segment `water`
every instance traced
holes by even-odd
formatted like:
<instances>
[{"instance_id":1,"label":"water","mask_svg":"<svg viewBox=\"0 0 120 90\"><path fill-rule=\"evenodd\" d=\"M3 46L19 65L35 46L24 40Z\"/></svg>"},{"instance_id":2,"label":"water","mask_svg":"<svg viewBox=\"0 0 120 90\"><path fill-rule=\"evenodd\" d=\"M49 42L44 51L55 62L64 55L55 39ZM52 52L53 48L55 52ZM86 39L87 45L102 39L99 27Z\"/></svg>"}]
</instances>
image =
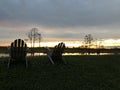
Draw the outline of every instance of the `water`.
<instances>
[{"instance_id":1,"label":"water","mask_svg":"<svg viewBox=\"0 0 120 90\"><path fill-rule=\"evenodd\" d=\"M91 54L86 53L82 54L84 53L64 53L63 56L67 56L72 55L72 56L79 55L98 55L97 53L89 53ZM46 56L46 54L44 53L34 53L34 56ZM4 53L0 53L0 57L9 57L9 54ZM115 55L114 53L100 53L99 55ZM31 53L28 53L27 56L31 56ZM120 55L120 53L117 54Z\"/></svg>"},{"instance_id":2,"label":"water","mask_svg":"<svg viewBox=\"0 0 120 90\"><path fill-rule=\"evenodd\" d=\"M45 56L47 54L43 53L34 53L34 56ZM0 53L0 57L9 57L9 54L5 53ZM31 56L31 53L27 53L27 56Z\"/></svg>"},{"instance_id":3,"label":"water","mask_svg":"<svg viewBox=\"0 0 120 90\"><path fill-rule=\"evenodd\" d=\"M84 53L64 53L63 55L67 56L72 55L72 56L77 55L113 55L109 53L99 53L101 54L93 53L89 53L91 54L86 53L82 54Z\"/></svg>"},{"instance_id":4,"label":"water","mask_svg":"<svg viewBox=\"0 0 120 90\"><path fill-rule=\"evenodd\" d=\"M0 57L9 57L9 54L0 53Z\"/></svg>"}]
</instances>

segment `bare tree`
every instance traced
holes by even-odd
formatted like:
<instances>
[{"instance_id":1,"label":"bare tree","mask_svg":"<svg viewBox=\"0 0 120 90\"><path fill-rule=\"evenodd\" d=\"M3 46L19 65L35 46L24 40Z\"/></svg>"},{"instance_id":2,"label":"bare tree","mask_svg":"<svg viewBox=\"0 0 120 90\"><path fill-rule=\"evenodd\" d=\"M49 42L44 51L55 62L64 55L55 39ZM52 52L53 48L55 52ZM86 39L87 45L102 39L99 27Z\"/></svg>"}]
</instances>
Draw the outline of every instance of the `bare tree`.
<instances>
[{"instance_id":1,"label":"bare tree","mask_svg":"<svg viewBox=\"0 0 120 90\"><path fill-rule=\"evenodd\" d=\"M89 35L85 35L84 40L84 41L87 46L89 46L89 48L90 48L93 38L91 34L87 34Z\"/></svg>"},{"instance_id":2,"label":"bare tree","mask_svg":"<svg viewBox=\"0 0 120 90\"><path fill-rule=\"evenodd\" d=\"M27 35L30 41L31 45L31 55L34 56L34 49L33 49L35 46L36 41L39 40L39 46L40 48L41 35L38 31L38 29L36 28L32 28L28 33Z\"/></svg>"},{"instance_id":3,"label":"bare tree","mask_svg":"<svg viewBox=\"0 0 120 90\"><path fill-rule=\"evenodd\" d=\"M41 38L41 34L39 32L38 34L39 44L39 48L40 46Z\"/></svg>"},{"instance_id":4,"label":"bare tree","mask_svg":"<svg viewBox=\"0 0 120 90\"><path fill-rule=\"evenodd\" d=\"M39 40L39 46L40 44L41 38L41 34L39 33L37 28L33 28L29 31L31 32L28 32L28 37L30 41L31 45L31 47L35 48L33 47L35 47L35 41L38 40Z\"/></svg>"}]
</instances>

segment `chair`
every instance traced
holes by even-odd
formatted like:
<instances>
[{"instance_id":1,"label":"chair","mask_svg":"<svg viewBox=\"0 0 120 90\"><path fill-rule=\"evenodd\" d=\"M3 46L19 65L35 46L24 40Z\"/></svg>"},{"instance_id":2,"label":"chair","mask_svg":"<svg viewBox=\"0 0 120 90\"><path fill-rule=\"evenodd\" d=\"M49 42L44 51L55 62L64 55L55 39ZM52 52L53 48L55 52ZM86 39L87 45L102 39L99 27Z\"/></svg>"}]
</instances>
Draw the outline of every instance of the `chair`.
<instances>
[{"instance_id":1,"label":"chair","mask_svg":"<svg viewBox=\"0 0 120 90\"><path fill-rule=\"evenodd\" d=\"M65 44L62 42L60 43L53 48L53 50L52 50L47 47L46 46L47 51L47 55L51 63L54 64L54 62L59 61L63 61L65 65L66 63L66 62L62 56L63 53L65 49Z\"/></svg>"},{"instance_id":2,"label":"chair","mask_svg":"<svg viewBox=\"0 0 120 90\"><path fill-rule=\"evenodd\" d=\"M27 47L26 43L22 40L21 39L17 39L13 42L12 42L10 47L9 48L9 53L10 57L8 63L8 69L10 67L13 62L20 63L18 62L23 62L27 68L28 64L27 66L27 60L26 56L27 52Z\"/></svg>"}]
</instances>

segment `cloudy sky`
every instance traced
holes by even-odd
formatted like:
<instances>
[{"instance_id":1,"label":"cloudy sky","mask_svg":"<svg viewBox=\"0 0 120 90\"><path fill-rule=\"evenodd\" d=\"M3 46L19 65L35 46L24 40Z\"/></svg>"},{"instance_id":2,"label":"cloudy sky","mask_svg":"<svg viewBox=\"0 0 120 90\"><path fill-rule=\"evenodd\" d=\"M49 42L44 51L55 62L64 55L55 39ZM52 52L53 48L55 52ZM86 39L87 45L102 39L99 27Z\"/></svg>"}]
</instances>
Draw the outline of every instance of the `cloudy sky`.
<instances>
[{"instance_id":1,"label":"cloudy sky","mask_svg":"<svg viewBox=\"0 0 120 90\"><path fill-rule=\"evenodd\" d=\"M47 40L51 41L58 40L81 40L87 34L92 34L93 37L99 39L120 39L120 0L0 0L0 44L7 43L8 43L17 38L23 38L23 39L27 38L27 37L26 33L30 31L31 28L37 27L42 35L43 41L47 41Z\"/></svg>"}]
</instances>

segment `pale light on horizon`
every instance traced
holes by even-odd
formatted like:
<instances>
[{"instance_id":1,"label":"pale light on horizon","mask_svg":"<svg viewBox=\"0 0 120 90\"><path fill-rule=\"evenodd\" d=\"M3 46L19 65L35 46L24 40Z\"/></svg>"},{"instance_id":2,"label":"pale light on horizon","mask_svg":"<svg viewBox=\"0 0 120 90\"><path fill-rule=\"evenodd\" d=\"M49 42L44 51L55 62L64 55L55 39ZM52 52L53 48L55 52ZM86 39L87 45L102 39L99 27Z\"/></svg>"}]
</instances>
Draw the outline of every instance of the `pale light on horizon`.
<instances>
[{"instance_id":1,"label":"pale light on horizon","mask_svg":"<svg viewBox=\"0 0 120 90\"><path fill-rule=\"evenodd\" d=\"M64 39L64 41L60 41L54 40L56 41L50 40L52 41L41 41L40 44L37 42L35 43L35 47L40 47L38 46L43 47L53 47L58 44L58 43L63 42L65 43L66 47L79 47L83 45L83 40L78 41L80 40L65 41ZM102 46L108 47L106 46L120 47L120 39L106 39L101 41L97 41L98 43L97 44L99 47L99 44ZM8 42L4 43L0 43L0 46L10 46L11 41L10 43ZM29 41L26 42L28 47L31 47L31 43L30 45ZM95 46L95 41L94 43L94 48Z\"/></svg>"},{"instance_id":2,"label":"pale light on horizon","mask_svg":"<svg viewBox=\"0 0 120 90\"><path fill-rule=\"evenodd\" d=\"M105 40L101 42L101 46L105 46L105 47L109 46L118 47L120 46L120 39L115 40L113 39L109 39ZM82 44L83 41L62 41L65 43L66 47L79 47L83 45L83 42ZM40 47L53 47L59 43L61 42L59 41L50 41L52 42L48 41L50 42L42 42L40 43ZM37 43L36 42L35 47L39 47L39 43ZM32 44L28 43L28 47L31 47L31 45ZM98 42L99 42L99 41L98 40ZM99 45L99 44L98 43L98 45Z\"/></svg>"},{"instance_id":3,"label":"pale light on horizon","mask_svg":"<svg viewBox=\"0 0 120 90\"><path fill-rule=\"evenodd\" d=\"M66 47L77 47L81 46L81 43L77 41L62 41L65 43ZM55 42L51 41L53 42L48 41L50 42L42 42L40 43L40 47L53 47L59 43L61 42L57 41L53 41ZM35 47L39 47L39 43L35 43ZM31 44L29 43L27 43L28 47L31 47ZM76 42L76 43L75 44L75 42Z\"/></svg>"}]
</instances>

